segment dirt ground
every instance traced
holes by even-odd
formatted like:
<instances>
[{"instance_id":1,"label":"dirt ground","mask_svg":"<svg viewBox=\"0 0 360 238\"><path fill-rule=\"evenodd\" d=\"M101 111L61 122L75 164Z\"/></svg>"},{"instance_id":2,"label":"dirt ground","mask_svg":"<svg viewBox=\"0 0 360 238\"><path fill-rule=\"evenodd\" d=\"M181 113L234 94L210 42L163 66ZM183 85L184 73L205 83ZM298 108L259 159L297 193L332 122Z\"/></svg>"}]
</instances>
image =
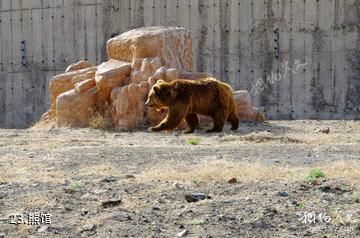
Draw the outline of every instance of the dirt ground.
<instances>
[{"instance_id":1,"label":"dirt ground","mask_svg":"<svg viewBox=\"0 0 360 238\"><path fill-rule=\"evenodd\" d=\"M143 131L125 132L112 132L90 129L52 129L0 130L0 237L199 237L355 237L360 235L360 121L272 121L264 125L243 122L238 132L230 132L228 126L224 133L210 134L199 131L192 135L184 135L179 131L168 133L152 133ZM204 192L206 199L189 203L184 196Z\"/></svg>"}]
</instances>

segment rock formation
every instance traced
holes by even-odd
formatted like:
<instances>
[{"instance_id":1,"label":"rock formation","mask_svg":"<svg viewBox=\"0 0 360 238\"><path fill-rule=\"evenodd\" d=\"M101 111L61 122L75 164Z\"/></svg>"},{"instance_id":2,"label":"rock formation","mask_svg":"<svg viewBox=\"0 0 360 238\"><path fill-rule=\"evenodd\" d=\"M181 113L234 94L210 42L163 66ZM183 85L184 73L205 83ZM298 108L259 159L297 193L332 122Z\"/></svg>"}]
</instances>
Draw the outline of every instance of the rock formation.
<instances>
[{"instance_id":1,"label":"rock formation","mask_svg":"<svg viewBox=\"0 0 360 238\"><path fill-rule=\"evenodd\" d=\"M150 88L160 79L171 81L175 79L189 79L194 80L210 76L209 74L200 72L192 72L193 65L192 42L189 32L183 28L175 27L145 27L126 32L109 40L107 44L107 49L109 60L96 67L87 61L83 61L70 65L65 72L52 78L50 84L51 106L48 112L43 115L42 121L55 121L57 126L63 126L78 127L87 126L92 117L93 110L103 115L105 110L110 109L112 122L118 129L134 129L149 125L154 125L160 122L166 115L166 109L159 111L152 109L145 108L144 104ZM265 118L252 107L250 95L247 91L238 91L233 94L238 104L240 120L256 120L261 121Z\"/></svg>"}]
</instances>

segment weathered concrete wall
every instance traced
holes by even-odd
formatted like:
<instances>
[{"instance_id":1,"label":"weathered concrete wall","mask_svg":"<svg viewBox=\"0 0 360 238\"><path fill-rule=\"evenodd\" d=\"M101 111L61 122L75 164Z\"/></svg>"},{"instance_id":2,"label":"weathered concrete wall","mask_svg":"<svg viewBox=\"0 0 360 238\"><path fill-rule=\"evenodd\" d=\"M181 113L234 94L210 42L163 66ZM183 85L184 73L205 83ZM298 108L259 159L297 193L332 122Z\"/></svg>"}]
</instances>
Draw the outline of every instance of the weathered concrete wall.
<instances>
[{"instance_id":1,"label":"weathered concrete wall","mask_svg":"<svg viewBox=\"0 0 360 238\"><path fill-rule=\"evenodd\" d=\"M231 84L236 89L246 89L251 91L255 104L265 110L271 118L288 119L316 118L323 119L360 119L360 36L359 32L360 12L360 0L308 0L304 1L288 0L117 0L0 0L0 127L26 127L39 118L49 106L48 83L52 76L64 70L66 66L81 59L86 59L97 64L106 59L104 44L108 38L136 27L155 25L170 25L187 27L192 33L194 42L195 70L209 72ZM25 55L23 49L22 41L25 41ZM273 33L279 28L279 34ZM279 44L279 50L274 49Z\"/></svg>"}]
</instances>

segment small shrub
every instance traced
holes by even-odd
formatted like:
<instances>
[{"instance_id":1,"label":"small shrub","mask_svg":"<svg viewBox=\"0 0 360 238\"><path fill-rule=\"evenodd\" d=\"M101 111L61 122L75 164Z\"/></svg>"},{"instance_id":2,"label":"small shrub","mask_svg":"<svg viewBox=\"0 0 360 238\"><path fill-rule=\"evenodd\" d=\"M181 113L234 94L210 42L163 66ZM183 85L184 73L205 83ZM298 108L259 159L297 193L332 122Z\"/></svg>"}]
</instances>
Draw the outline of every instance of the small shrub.
<instances>
[{"instance_id":1,"label":"small shrub","mask_svg":"<svg viewBox=\"0 0 360 238\"><path fill-rule=\"evenodd\" d=\"M96 109L92 109L91 112L91 118L89 122L89 127L95 129L108 130L114 128L114 124L112 119L113 111L113 110L112 106L110 106L106 104L106 105L99 107Z\"/></svg>"},{"instance_id":2,"label":"small shrub","mask_svg":"<svg viewBox=\"0 0 360 238\"><path fill-rule=\"evenodd\" d=\"M201 182L202 181L198 178L192 178L191 182L196 185L199 185Z\"/></svg>"},{"instance_id":3,"label":"small shrub","mask_svg":"<svg viewBox=\"0 0 360 238\"><path fill-rule=\"evenodd\" d=\"M324 178L325 176L325 174L319 169L314 169L310 171L308 176L307 177L307 181L310 182L314 181L320 178Z\"/></svg>"},{"instance_id":4,"label":"small shrub","mask_svg":"<svg viewBox=\"0 0 360 238\"><path fill-rule=\"evenodd\" d=\"M188 142L188 143L192 145L196 145L199 144L200 141L199 138L193 137L189 139Z\"/></svg>"},{"instance_id":5,"label":"small shrub","mask_svg":"<svg viewBox=\"0 0 360 238\"><path fill-rule=\"evenodd\" d=\"M75 190L79 190L83 185L79 182L72 182L72 183L68 185L68 188Z\"/></svg>"}]
</instances>

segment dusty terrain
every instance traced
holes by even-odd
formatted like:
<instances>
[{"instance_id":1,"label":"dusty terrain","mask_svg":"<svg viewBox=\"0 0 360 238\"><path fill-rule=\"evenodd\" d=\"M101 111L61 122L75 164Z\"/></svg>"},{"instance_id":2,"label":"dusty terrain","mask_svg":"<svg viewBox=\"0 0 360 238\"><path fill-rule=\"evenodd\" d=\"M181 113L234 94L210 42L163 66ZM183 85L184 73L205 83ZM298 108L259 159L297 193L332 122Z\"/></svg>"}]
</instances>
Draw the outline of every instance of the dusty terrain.
<instances>
[{"instance_id":1,"label":"dusty terrain","mask_svg":"<svg viewBox=\"0 0 360 238\"><path fill-rule=\"evenodd\" d=\"M272 121L266 125L243 123L238 131L231 133L227 127L224 133L208 134L200 131L193 135L183 135L179 132L165 133L152 133L143 131L125 132L112 132L90 129L54 129L0 130L0 237L219 237L355 237L360 235L360 121ZM51 214L51 225L47 225L42 221L30 226L28 213ZM204 192L212 198L190 203L185 200L185 194ZM301 219L303 215L316 215L315 221ZM308 177L315 168L319 178ZM236 178L237 183L227 183L230 178ZM23 219L12 219L14 215ZM10 224L16 222L23 224Z\"/></svg>"}]
</instances>

